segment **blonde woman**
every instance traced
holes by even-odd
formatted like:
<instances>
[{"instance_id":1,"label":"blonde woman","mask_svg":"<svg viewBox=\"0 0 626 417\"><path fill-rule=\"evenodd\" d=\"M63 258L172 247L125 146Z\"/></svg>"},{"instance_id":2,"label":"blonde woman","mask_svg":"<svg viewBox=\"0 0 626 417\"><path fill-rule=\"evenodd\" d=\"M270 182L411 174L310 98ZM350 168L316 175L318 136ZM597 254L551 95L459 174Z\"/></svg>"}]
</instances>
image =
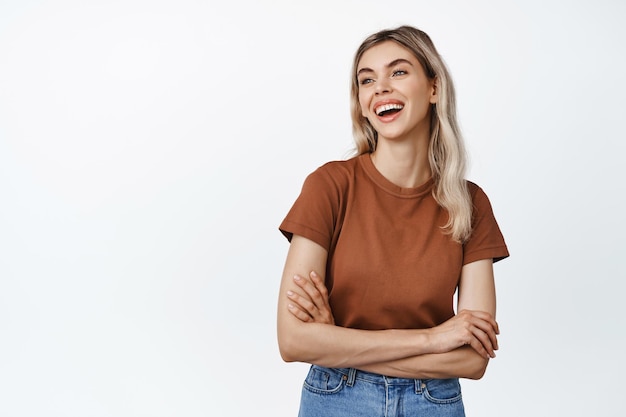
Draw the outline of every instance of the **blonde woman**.
<instances>
[{"instance_id":1,"label":"blonde woman","mask_svg":"<svg viewBox=\"0 0 626 417\"><path fill-rule=\"evenodd\" d=\"M307 177L300 195L279 228L291 242L282 279L278 307L278 340L282 359L312 364L303 386L300 410L300 417L433 415L437 416L464 416L459 378L480 379L498 347L493 263L509 255L486 194L476 185L465 180L465 151L456 119L455 94L448 70L427 34L415 28L406 26L373 34L360 45L354 59L351 93L353 127L358 155L348 160L327 163ZM453 296L458 289L457 314L453 308Z\"/></svg>"}]
</instances>

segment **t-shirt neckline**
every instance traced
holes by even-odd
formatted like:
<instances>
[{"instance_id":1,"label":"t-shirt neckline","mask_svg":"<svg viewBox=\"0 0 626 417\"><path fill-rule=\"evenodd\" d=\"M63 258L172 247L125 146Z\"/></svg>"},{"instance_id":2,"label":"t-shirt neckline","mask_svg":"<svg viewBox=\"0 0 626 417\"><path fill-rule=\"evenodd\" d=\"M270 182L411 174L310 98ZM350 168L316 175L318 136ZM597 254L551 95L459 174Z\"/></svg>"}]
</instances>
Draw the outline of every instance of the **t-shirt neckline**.
<instances>
[{"instance_id":1,"label":"t-shirt neckline","mask_svg":"<svg viewBox=\"0 0 626 417\"><path fill-rule=\"evenodd\" d=\"M358 159L360 164L369 178L375 183L375 185L391 194L401 197L418 197L431 192L434 181L432 177L430 178L424 183L416 187L408 188L398 186L390 181L379 172L373 163L370 152L359 156Z\"/></svg>"}]
</instances>

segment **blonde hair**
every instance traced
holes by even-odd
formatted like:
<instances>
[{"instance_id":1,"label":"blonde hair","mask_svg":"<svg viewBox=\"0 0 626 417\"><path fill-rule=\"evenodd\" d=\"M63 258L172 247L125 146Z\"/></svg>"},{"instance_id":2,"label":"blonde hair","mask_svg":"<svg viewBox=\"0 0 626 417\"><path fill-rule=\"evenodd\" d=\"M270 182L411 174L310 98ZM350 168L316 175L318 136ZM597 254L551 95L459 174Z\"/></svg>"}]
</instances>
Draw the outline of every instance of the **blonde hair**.
<instances>
[{"instance_id":1,"label":"blonde hair","mask_svg":"<svg viewBox=\"0 0 626 417\"><path fill-rule=\"evenodd\" d=\"M433 195L438 204L448 211L449 219L443 228L456 242L464 243L471 235L472 205L465 178L466 162L467 158L461 133L457 121L455 92L452 80L445 64L428 35L421 30L408 26L402 26L397 28L378 32L365 39L356 52L353 63L351 90L351 111L353 131L357 154L372 153L376 148L378 135L367 119L363 116L358 97L359 85L356 75L357 67L362 56L371 47L386 41L394 41L412 52L421 64L428 78L436 81L438 96L437 103L432 105L431 114L431 131L429 145L429 160L434 182Z\"/></svg>"}]
</instances>

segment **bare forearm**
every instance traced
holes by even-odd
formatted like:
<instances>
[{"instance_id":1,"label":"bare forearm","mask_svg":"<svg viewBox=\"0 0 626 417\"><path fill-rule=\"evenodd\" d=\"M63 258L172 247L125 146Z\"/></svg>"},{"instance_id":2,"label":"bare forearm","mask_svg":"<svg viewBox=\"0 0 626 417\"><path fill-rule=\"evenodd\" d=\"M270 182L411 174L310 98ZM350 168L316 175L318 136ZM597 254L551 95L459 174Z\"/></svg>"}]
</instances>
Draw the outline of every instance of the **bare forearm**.
<instances>
[{"instance_id":1,"label":"bare forearm","mask_svg":"<svg viewBox=\"0 0 626 417\"><path fill-rule=\"evenodd\" d=\"M357 368L375 364L388 362L432 352L427 331L415 330L385 330L377 331L350 329L332 325L316 323L294 323L281 331L279 330L279 346L283 359L290 362L297 361L315 364L327 367L352 367Z\"/></svg>"},{"instance_id":2,"label":"bare forearm","mask_svg":"<svg viewBox=\"0 0 626 417\"><path fill-rule=\"evenodd\" d=\"M455 377L459 378L480 379L484 374L489 360L482 356L469 346L465 346L445 353L433 353L410 357L397 360L387 361L366 365L359 367L362 370L396 377L422 379L439 378L451 378Z\"/></svg>"}]
</instances>

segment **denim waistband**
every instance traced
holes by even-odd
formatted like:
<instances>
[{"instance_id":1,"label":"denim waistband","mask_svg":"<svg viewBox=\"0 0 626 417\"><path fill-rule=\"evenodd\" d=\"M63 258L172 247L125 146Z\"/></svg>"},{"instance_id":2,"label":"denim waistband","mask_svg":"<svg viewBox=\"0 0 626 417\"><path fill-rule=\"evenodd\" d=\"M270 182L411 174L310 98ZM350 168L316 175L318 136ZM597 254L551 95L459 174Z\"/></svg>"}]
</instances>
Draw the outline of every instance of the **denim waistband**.
<instances>
[{"instance_id":1,"label":"denim waistband","mask_svg":"<svg viewBox=\"0 0 626 417\"><path fill-rule=\"evenodd\" d=\"M392 377L369 372L359 370L352 368L332 368L336 371L344 375L344 378L348 386L352 386L356 380L361 380L373 383L385 385L415 385L417 389L424 388L422 385L425 380L416 379Z\"/></svg>"}]
</instances>

